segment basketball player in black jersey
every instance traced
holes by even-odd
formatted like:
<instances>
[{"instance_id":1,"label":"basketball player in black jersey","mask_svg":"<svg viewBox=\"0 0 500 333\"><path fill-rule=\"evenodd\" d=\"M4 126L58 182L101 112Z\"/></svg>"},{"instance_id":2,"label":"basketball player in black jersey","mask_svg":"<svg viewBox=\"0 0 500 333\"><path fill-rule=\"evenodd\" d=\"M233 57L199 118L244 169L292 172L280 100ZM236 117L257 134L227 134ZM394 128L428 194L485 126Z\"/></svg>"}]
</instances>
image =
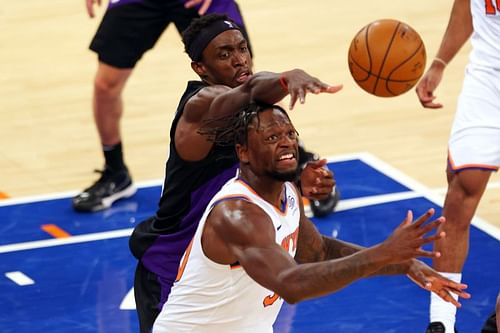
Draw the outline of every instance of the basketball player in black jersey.
<instances>
[{"instance_id":1,"label":"basketball player in black jersey","mask_svg":"<svg viewBox=\"0 0 500 333\"><path fill-rule=\"evenodd\" d=\"M192 61L191 66L202 80L189 82L180 102L170 130L170 153L166 166L166 174L162 195L156 215L137 225L130 239L130 249L138 261L134 284L136 304L142 333L148 332L167 298L176 275L181 257L194 234L201 215L212 197L226 181L234 176L239 162L233 148L215 144L200 132L200 128L207 128L206 119L219 119L211 122L210 126L223 125L226 118L254 100L274 104L290 94L290 110L297 102L304 103L306 94L334 93L340 90L342 86L330 86L299 69L278 73L264 72L252 73L252 61L246 40L236 24L226 16L213 14L195 20L183 34L185 49ZM300 184L303 195L315 199L325 199L331 194L334 182L332 173L323 168L327 160L309 162L301 172Z\"/></svg>"}]
</instances>

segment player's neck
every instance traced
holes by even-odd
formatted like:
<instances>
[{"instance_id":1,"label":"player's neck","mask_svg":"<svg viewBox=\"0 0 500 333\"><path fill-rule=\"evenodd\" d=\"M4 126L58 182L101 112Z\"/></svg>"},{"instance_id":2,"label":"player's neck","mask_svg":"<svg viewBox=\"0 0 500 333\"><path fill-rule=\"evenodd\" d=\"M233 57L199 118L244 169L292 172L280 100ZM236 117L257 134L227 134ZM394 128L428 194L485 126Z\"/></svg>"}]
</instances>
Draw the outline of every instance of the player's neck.
<instances>
[{"instance_id":1,"label":"player's neck","mask_svg":"<svg viewBox=\"0 0 500 333\"><path fill-rule=\"evenodd\" d=\"M251 173L242 172L239 177L257 194L272 205L280 209L282 204L282 199L284 191L284 182L269 177L257 176Z\"/></svg>"}]
</instances>

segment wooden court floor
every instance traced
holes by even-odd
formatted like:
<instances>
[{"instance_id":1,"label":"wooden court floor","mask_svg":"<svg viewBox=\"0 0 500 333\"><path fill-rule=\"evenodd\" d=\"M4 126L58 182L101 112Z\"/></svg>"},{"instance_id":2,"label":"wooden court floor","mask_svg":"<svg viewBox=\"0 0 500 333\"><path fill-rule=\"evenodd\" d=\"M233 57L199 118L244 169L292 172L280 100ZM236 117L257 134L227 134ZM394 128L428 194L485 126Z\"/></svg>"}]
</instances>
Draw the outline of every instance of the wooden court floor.
<instances>
[{"instance_id":1,"label":"wooden court floor","mask_svg":"<svg viewBox=\"0 0 500 333\"><path fill-rule=\"evenodd\" d=\"M440 110L425 110L421 108L413 91L396 98L379 98L369 95L356 86L348 71L347 52L351 39L362 26L376 19L385 18L399 19L413 26L423 37L430 60L435 53L447 23L452 1L423 0L416 2L384 0L348 2L327 0L303 1L287 1L241 0L240 4L246 20L255 53L255 70L282 71L298 67L332 84L343 83L344 90L333 96L309 96L305 105L298 107L291 114L308 148L325 156L358 152L369 152L429 187L441 192L445 187L445 163L447 139L463 75L469 47L464 48L449 66L437 95L446 108ZM98 9L99 18L88 19L83 1L54 0L50 2L26 0L5 2L0 11L0 67L0 192L12 197L18 197L65 191L75 191L87 186L97 177L91 170L101 167L103 162L91 112L91 96L93 75L96 68L96 57L87 47L105 8ZM176 31L170 27L153 50L140 62L125 91L125 113L122 123L122 130L126 159L135 180L140 181L162 178L167 153L169 128L178 99L184 88L186 80L195 78ZM499 178L495 175L477 213L499 227L500 199Z\"/></svg>"}]
</instances>

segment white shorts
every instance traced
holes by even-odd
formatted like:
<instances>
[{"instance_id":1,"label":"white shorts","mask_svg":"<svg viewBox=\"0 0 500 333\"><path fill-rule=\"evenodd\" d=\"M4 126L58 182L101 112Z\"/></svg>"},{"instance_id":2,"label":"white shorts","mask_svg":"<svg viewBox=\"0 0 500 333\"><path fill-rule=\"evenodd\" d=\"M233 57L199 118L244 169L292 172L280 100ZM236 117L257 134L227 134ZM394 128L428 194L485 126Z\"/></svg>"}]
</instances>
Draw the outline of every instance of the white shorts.
<instances>
[{"instance_id":1,"label":"white shorts","mask_svg":"<svg viewBox=\"0 0 500 333\"><path fill-rule=\"evenodd\" d=\"M450 171L457 171L469 168L484 169L496 171L500 165L500 71L468 65L466 71L462 90L457 103L457 109L450 136L448 148L448 163Z\"/></svg>"}]
</instances>

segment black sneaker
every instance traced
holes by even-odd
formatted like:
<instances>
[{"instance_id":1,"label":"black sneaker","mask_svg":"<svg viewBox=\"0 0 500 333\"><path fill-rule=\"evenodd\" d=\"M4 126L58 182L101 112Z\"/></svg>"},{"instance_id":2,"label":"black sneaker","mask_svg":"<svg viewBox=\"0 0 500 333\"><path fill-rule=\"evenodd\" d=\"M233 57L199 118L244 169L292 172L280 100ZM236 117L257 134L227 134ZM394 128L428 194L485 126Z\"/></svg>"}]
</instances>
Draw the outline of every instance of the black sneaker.
<instances>
[{"instance_id":1,"label":"black sneaker","mask_svg":"<svg viewBox=\"0 0 500 333\"><path fill-rule=\"evenodd\" d=\"M431 322L428 326L426 332L427 333L446 333L444 325L440 322ZM455 333L457 333L456 327L454 330Z\"/></svg>"},{"instance_id":2,"label":"black sneaker","mask_svg":"<svg viewBox=\"0 0 500 333\"><path fill-rule=\"evenodd\" d=\"M114 202L122 198L128 198L135 194L136 189L127 170L116 172L114 172L107 168L103 171L97 170L95 171L101 173L101 177L91 186L76 196L72 199L73 207L76 211L85 212L95 212L109 208Z\"/></svg>"}]
</instances>

